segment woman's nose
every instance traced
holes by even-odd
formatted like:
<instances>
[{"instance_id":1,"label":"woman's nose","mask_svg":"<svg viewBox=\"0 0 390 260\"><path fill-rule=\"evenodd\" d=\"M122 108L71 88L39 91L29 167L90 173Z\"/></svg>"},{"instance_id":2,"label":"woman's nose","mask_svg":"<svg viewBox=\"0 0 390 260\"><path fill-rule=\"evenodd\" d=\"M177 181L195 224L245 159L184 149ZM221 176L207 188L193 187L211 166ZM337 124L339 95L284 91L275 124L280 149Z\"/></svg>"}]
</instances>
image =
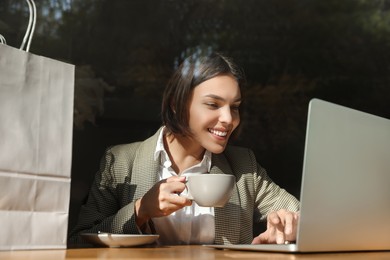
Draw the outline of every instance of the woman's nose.
<instances>
[{"instance_id":1,"label":"woman's nose","mask_svg":"<svg viewBox=\"0 0 390 260\"><path fill-rule=\"evenodd\" d=\"M231 124L233 120L232 109L231 111L230 107L223 107L225 108L221 109L220 119L219 120L223 123Z\"/></svg>"}]
</instances>

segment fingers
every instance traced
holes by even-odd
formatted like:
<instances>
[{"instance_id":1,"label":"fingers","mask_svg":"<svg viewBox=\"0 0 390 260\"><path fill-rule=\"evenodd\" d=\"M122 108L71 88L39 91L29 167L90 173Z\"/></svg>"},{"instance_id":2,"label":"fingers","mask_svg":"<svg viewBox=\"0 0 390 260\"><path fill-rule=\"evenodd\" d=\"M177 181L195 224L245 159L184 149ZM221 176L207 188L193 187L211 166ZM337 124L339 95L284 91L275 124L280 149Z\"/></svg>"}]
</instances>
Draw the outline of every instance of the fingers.
<instances>
[{"instance_id":1,"label":"fingers","mask_svg":"<svg viewBox=\"0 0 390 260\"><path fill-rule=\"evenodd\" d=\"M280 211L281 212L271 212L268 217L268 227L270 235L269 238L273 242L280 244L284 242L284 240L285 234L284 236L285 228L285 223L280 215L284 214Z\"/></svg>"},{"instance_id":2,"label":"fingers","mask_svg":"<svg viewBox=\"0 0 390 260\"><path fill-rule=\"evenodd\" d=\"M157 183L140 199L136 205L136 212L137 218L148 219L155 217L160 217L169 215L178 210L193 203L191 201L183 197L176 195L180 193L185 189L185 177L174 176L167 179L165 179Z\"/></svg>"},{"instance_id":3,"label":"fingers","mask_svg":"<svg viewBox=\"0 0 390 260\"><path fill-rule=\"evenodd\" d=\"M186 179L186 177L184 176L173 176L168 178L164 180L162 180L168 183L175 182L180 182L185 183Z\"/></svg>"},{"instance_id":4,"label":"fingers","mask_svg":"<svg viewBox=\"0 0 390 260\"><path fill-rule=\"evenodd\" d=\"M292 235L293 231L294 219L294 214L291 212L289 212L284 215L284 229L282 228L283 241L281 238L280 243L284 243L284 240L287 240Z\"/></svg>"},{"instance_id":5,"label":"fingers","mask_svg":"<svg viewBox=\"0 0 390 260\"><path fill-rule=\"evenodd\" d=\"M167 184L168 183L172 183L176 182L176 184L172 184L170 188L171 189L172 189L170 193L172 195L178 195L181 197L179 198L171 198L174 202L175 200L178 201L180 203L186 203L186 207L187 205L191 205L192 203L190 199L188 199L187 193L183 193L185 189L186 190L187 189L185 184L187 180L185 176L181 176L183 177L173 177L166 179Z\"/></svg>"},{"instance_id":6,"label":"fingers","mask_svg":"<svg viewBox=\"0 0 390 260\"><path fill-rule=\"evenodd\" d=\"M263 233L253 239L252 243L273 243L282 244L286 242L295 241L296 239L296 235L297 225L299 217L299 213L295 212L291 212L283 209L274 212L270 212L267 217L267 230Z\"/></svg>"},{"instance_id":7,"label":"fingers","mask_svg":"<svg viewBox=\"0 0 390 260\"><path fill-rule=\"evenodd\" d=\"M168 215L177 210L189 204L189 200L183 197L178 196L185 188L185 177L179 177L175 176L169 178L157 185L157 194L158 207L162 214L164 216Z\"/></svg>"},{"instance_id":8,"label":"fingers","mask_svg":"<svg viewBox=\"0 0 390 260\"><path fill-rule=\"evenodd\" d=\"M286 242L295 241L296 239L297 216L295 212L291 212L283 209L276 212L277 216L278 216L280 221L277 225L274 225L276 229L276 243L278 244L282 244Z\"/></svg>"},{"instance_id":9,"label":"fingers","mask_svg":"<svg viewBox=\"0 0 390 260\"><path fill-rule=\"evenodd\" d=\"M253 239L252 244L267 244L268 242L269 241L267 232L263 232L265 233L262 233L258 236Z\"/></svg>"},{"instance_id":10,"label":"fingers","mask_svg":"<svg viewBox=\"0 0 390 260\"><path fill-rule=\"evenodd\" d=\"M172 177L171 177L162 181L161 182L159 189L160 189L162 195L180 194L185 188L185 181L186 181L185 177L182 177L174 176Z\"/></svg>"}]
</instances>

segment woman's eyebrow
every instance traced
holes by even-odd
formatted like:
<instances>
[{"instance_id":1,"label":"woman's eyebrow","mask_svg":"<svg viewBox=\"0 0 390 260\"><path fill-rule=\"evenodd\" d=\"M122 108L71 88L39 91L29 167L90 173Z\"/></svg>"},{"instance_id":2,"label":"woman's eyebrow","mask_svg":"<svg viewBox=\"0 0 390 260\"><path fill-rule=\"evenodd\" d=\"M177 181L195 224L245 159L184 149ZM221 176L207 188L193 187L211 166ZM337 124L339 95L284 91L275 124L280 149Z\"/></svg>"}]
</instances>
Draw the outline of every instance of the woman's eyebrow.
<instances>
[{"instance_id":1,"label":"woman's eyebrow","mask_svg":"<svg viewBox=\"0 0 390 260\"><path fill-rule=\"evenodd\" d=\"M207 97L223 101L227 101L225 99L217 95L213 94L209 94L204 96L205 97ZM242 100L242 98L241 97L237 97L234 101L235 102L241 102Z\"/></svg>"}]
</instances>

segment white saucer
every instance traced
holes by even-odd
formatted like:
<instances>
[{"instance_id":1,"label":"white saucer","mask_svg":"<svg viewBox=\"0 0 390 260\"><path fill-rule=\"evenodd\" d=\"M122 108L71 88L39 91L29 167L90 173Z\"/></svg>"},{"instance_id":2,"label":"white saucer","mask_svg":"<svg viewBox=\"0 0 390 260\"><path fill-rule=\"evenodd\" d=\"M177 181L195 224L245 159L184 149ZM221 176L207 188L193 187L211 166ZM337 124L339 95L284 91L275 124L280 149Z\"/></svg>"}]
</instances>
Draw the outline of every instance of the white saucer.
<instances>
[{"instance_id":1,"label":"white saucer","mask_svg":"<svg viewBox=\"0 0 390 260\"><path fill-rule=\"evenodd\" d=\"M102 245L110 247L128 247L144 245L150 244L159 238L159 235L146 235L124 234L98 233L84 233L80 235L90 243Z\"/></svg>"}]
</instances>

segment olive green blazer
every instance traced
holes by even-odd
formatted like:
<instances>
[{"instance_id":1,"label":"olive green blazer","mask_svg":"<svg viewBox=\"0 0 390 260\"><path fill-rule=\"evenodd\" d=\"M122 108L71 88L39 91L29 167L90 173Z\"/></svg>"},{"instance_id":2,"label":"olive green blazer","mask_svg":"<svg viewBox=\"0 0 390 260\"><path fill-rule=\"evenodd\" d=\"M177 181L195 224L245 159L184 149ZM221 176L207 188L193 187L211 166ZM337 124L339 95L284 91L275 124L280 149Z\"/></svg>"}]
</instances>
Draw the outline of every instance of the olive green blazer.
<instances>
[{"instance_id":1,"label":"olive green blazer","mask_svg":"<svg viewBox=\"0 0 390 260\"><path fill-rule=\"evenodd\" d=\"M157 181L160 160L154 160L154 154L160 129L153 136L142 142L113 146L107 150L101 162L100 169L97 173L86 204L81 207L78 223L69 236L68 244L84 243L79 234L83 232L107 232L116 233L139 234L139 230L136 225L134 211L134 202L143 196ZM224 244L251 243L253 236L253 226L265 220L269 211L283 208L293 211L298 211L299 203L296 198L274 183L268 176L265 170L258 164L252 151L248 149L229 145L222 154L212 154L212 165L209 173L236 175L236 185L230 200L223 208L215 208L215 244Z\"/></svg>"}]
</instances>

